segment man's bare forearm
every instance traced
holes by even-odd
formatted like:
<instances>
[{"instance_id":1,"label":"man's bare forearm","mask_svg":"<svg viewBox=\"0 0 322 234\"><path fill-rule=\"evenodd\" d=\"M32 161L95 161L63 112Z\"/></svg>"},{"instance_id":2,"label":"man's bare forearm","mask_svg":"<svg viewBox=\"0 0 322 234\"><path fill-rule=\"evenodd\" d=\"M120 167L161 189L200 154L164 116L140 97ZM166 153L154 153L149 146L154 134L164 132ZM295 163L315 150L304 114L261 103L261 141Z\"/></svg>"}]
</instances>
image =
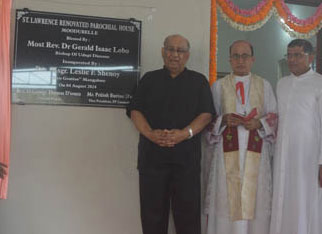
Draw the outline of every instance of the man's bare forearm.
<instances>
[{"instance_id":1,"label":"man's bare forearm","mask_svg":"<svg viewBox=\"0 0 322 234\"><path fill-rule=\"evenodd\" d=\"M4 176L8 173L6 171L7 165L4 164L0 162L0 178L3 179L4 179Z\"/></svg>"},{"instance_id":2,"label":"man's bare forearm","mask_svg":"<svg viewBox=\"0 0 322 234\"><path fill-rule=\"evenodd\" d=\"M132 111L131 112L131 118L134 124L138 131L148 139L158 145L162 147L173 147L174 145L170 143L167 142L167 135L166 130L158 129L152 129L148 122L144 116L140 111L134 110Z\"/></svg>"},{"instance_id":3,"label":"man's bare forearm","mask_svg":"<svg viewBox=\"0 0 322 234\"><path fill-rule=\"evenodd\" d=\"M131 119L133 122L137 130L143 135L148 138L149 138L148 135L152 130L148 122L144 116L141 112L136 110L132 110L131 113Z\"/></svg>"},{"instance_id":4,"label":"man's bare forearm","mask_svg":"<svg viewBox=\"0 0 322 234\"><path fill-rule=\"evenodd\" d=\"M212 114L208 113L202 113L196 117L189 125L190 126L186 126L183 130L187 131L189 133L188 131L189 127L192 129L193 135L195 135L199 133L201 131L211 122L212 118Z\"/></svg>"}]
</instances>

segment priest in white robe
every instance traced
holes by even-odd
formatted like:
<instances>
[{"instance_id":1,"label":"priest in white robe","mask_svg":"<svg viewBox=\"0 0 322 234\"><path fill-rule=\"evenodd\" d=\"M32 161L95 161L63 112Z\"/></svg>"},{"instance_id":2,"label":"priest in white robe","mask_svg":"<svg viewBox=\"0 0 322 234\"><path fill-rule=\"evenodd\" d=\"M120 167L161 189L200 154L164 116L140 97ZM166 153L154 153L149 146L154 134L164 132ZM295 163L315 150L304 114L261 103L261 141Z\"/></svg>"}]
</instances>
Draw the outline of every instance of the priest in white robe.
<instances>
[{"instance_id":1,"label":"priest in white robe","mask_svg":"<svg viewBox=\"0 0 322 234\"><path fill-rule=\"evenodd\" d=\"M275 155L274 156L274 181L272 213L271 227L270 234L321 234L322 230L321 226L322 220L322 191L321 187L322 181L322 109L322 76L311 69L310 65L314 58L312 46L307 40L297 39L290 42L287 49L287 62L291 75L283 78L278 82L277 89L279 124Z\"/></svg>"},{"instance_id":2,"label":"priest in white robe","mask_svg":"<svg viewBox=\"0 0 322 234\"><path fill-rule=\"evenodd\" d=\"M215 82L212 88L214 101L217 117L211 130L209 130L206 137L208 142L204 155L206 183L205 212L207 217L206 234L268 234L269 230L271 210L272 180L271 160L272 144L275 138L277 118L276 113L276 101L270 84L262 78L250 72L254 62L253 49L252 45L246 41L235 41L230 47L230 62L233 72L225 77Z\"/></svg>"}]
</instances>

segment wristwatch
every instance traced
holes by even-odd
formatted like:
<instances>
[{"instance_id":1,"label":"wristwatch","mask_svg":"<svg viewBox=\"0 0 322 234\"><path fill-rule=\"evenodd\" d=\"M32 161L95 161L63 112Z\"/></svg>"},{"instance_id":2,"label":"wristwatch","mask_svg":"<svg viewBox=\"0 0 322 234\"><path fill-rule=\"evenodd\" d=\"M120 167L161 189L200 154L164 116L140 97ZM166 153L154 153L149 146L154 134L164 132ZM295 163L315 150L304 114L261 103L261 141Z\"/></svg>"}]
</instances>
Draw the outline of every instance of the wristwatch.
<instances>
[{"instance_id":1,"label":"wristwatch","mask_svg":"<svg viewBox=\"0 0 322 234\"><path fill-rule=\"evenodd\" d=\"M191 127L189 125L188 129L189 135L188 139L191 139L193 136L193 132Z\"/></svg>"}]
</instances>

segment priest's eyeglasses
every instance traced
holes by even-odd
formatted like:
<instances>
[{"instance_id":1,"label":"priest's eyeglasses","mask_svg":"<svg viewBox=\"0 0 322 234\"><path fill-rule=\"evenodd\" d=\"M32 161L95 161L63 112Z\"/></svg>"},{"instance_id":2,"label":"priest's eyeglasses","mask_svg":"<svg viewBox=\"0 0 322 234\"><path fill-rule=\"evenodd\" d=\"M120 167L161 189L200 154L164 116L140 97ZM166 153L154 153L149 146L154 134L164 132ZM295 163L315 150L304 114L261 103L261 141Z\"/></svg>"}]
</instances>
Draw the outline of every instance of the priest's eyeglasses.
<instances>
[{"instance_id":1,"label":"priest's eyeglasses","mask_svg":"<svg viewBox=\"0 0 322 234\"><path fill-rule=\"evenodd\" d=\"M230 57L234 60L240 60L238 59L246 60L251 57L253 56L249 54L244 54L246 53L242 54L232 54Z\"/></svg>"},{"instance_id":2,"label":"priest's eyeglasses","mask_svg":"<svg viewBox=\"0 0 322 234\"><path fill-rule=\"evenodd\" d=\"M166 52L170 54L174 54L177 53L178 55L182 55L188 52L190 50L183 48L178 48L176 49L172 47L166 47L164 48Z\"/></svg>"},{"instance_id":3,"label":"priest's eyeglasses","mask_svg":"<svg viewBox=\"0 0 322 234\"><path fill-rule=\"evenodd\" d=\"M306 54L307 55L309 54L307 53L301 52L303 53L287 53L285 56L286 59L289 60L293 58L296 60L303 58Z\"/></svg>"}]
</instances>

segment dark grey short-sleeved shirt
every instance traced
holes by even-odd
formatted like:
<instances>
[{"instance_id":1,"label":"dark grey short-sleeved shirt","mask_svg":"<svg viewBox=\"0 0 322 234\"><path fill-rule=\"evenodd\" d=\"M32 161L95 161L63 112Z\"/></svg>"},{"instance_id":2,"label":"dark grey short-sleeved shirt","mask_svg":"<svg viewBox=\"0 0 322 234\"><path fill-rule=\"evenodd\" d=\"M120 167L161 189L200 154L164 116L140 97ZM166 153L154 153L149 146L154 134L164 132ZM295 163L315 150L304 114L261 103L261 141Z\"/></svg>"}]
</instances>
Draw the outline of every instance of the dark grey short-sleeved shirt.
<instances>
[{"instance_id":1,"label":"dark grey short-sleeved shirt","mask_svg":"<svg viewBox=\"0 0 322 234\"><path fill-rule=\"evenodd\" d=\"M128 114L133 110L138 110L145 116L152 129L182 129L191 123L196 117L202 113L215 113L211 91L207 79L200 73L186 69L175 78L171 77L168 70L164 68L162 69L146 73L140 81L138 87L128 108ZM198 134L191 139L186 140L171 148L160 147L141 135L139 145L139 170L149 165L154 165L160 163L175 163L180 161L184 158L189 161L189 155L198 161L192 163L199 167L200 161L200 134ZM180 162L185 164L190 162Z\"/></svg>"}]
</instances>

